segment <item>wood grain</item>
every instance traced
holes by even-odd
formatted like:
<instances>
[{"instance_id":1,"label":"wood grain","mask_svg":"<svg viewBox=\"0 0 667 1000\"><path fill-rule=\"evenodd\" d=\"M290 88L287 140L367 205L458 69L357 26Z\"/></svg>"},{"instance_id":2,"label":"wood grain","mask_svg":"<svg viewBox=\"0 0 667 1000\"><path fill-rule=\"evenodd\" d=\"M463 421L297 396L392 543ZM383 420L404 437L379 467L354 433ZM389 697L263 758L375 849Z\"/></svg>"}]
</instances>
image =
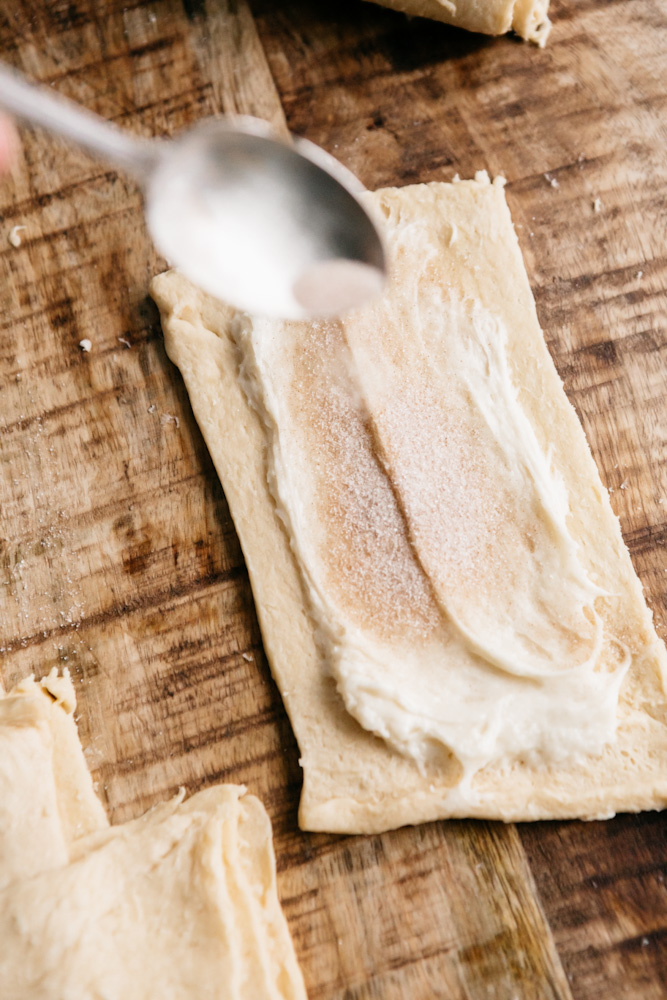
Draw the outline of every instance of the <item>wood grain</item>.
<instances>
[{"instance_id":1,"label":"wood grain","mask_svg":"<svg viewBox=\"0 0 667 1000\"><path fill-rule=\"evenodd\" d=\"M43 135L26 135L14 177L0 184L0 640L5 684L60 663L71 668L79 693L79 723L86 754L113 822L122 822L184 784L191 790L220 780L242 781L263 798L274 822L280 891L312 998L528 998L659 997L665 978L665 839L662 817L620 818L608 824L543 824L519 829L481 823L439 823L364 839L306 835L297 830L298 751L266 664L242 557L225 502L178 375L164 355L156 310L147 298L148 279L164 266L151 247L142 222L139 193L127 180ZM166 135L220 110L257 114L319 142L357 171L368 186L471 174L482 166L504 174L545 333L613 495L634 559L656 611L665 607L664 359L665 249L664 19L658 1L555 3L555 29L544 53L507 39L484 39L354 2L246 3L242 0L162 0L152 3L10 0L0 10L0 57L120 124L144 135ZM26 225L19 249L5 240L14 225ZM84 337L93 343L88 355L77 346Z\"/></svg>"}]
</instances>

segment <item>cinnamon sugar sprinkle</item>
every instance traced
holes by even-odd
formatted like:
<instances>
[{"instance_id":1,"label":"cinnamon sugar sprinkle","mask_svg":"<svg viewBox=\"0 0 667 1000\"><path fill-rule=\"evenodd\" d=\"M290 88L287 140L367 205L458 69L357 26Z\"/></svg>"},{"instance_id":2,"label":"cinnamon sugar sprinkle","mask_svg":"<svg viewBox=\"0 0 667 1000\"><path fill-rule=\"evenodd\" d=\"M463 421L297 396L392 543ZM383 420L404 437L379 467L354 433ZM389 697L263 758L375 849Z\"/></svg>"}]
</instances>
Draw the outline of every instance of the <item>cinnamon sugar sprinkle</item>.
<instances>
[{"instance_id":1,"label":"cinnamon sugar sprinkle","mask_svg":"<svg viewBox=\"0 0 667 1000\"><path fill-rule=\"evenodd\" d=\"M439 623L440 616L429 582L412 551L397 500L377 454L368 417L350 377L350 357L341 327L335 323L319 323L310 325L294 361L288 398L293 430L311 467L313 483L312 500L317 510L314 520L320 527L318 546L322 564L326 567L326 584L338 605L355 624L385 638L394 634L428 635Z\"/></svg>"}]
</instances>

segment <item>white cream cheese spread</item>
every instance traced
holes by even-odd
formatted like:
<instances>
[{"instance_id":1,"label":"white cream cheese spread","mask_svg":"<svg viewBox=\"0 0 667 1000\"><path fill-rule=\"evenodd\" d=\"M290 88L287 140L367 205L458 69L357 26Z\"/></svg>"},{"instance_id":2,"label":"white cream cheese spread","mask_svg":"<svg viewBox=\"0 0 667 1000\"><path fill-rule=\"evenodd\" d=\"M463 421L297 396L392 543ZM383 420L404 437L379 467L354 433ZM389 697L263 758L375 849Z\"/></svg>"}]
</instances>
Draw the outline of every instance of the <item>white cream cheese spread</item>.
<instances>
[{"instance_id":1,"label":"white cream cheese spread","mask_svg":"<svg viewBox=\"0 0 667 1000\"><path fill-rule=\"evenodd\" d=\"M614 737L619 688L630 660L621 642L605 631L595 605L604 593L584 569L569 524L569 502L564 482L521 405L506 349L510 331L480 303L449 291L440 248L451 244L452 226L394 218L389 229L389 248L400 276L391 293L370 308L339 321L308 324L240 319L237 331L244 387L268 427L270 486L301 570L307 602L319 626L324 657L348 711L358 722L427 769L452 752L462 765L457 795L473 797L470 779L485 764L518 760L547 764L579 754L597 754Z\"/></svg>"}]
</instances>

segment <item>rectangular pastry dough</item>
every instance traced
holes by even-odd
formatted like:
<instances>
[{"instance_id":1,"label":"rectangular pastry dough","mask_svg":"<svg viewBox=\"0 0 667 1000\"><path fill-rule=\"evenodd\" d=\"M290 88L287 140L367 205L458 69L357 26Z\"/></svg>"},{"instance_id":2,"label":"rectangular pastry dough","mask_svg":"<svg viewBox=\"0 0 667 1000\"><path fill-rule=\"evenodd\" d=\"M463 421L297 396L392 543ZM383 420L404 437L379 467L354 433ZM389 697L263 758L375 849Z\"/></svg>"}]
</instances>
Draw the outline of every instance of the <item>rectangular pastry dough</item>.
<instances>
[{"instance_id":1,"label":"rectangular pastry dough","mask_svg":"<svg viewBox=\"0 0 667 1000\"><path fill-rule=\"evenodd\" d=\"M561 817L605 817L621 811L661 808L667 799L667 707L664 684L666 658L582 430L545 346L502 186L483 177L474 181L387 189L368 196L369 207L382 216L394 261L394 291L378 304L331 327L253 321L200 292L175 271L155 278L151 290L161 312L167 352L182 372L194 411L221 479L246 558L267 654L299 742L304 779L299 819L303 829L369 833L448 816L475 816L513 821ZM459 630L472 644L469 660L487 656L485 600L509 628L516 619L502 607L502 586L487 594L484 573L476 609L474 584L466 605L465 548L455 562L453 590L437 548L438 532L410 492L411 454L424 455L433 478L428 422L417 423L413 449L400 438L400 421L388 422L366 353L385 357L388 373L399 358L402 373L419 385L419 351L435 344L431 386L452 383L473 361L489 384L511 371L513 386L496 388L507 427L522 427L523 468L534 462L542 479L546 522L565 533L562 554L563 581L537 583L565 595L590 584L590 607L580 619L583 651L569 682L567 675L522 681L522 658L539 649L540 634L524 628L507 684L512 706L513 690L543 692L541 707L558 731L560 714L571 715L570 738L579 743L570 755L543 731L533 753L511 753L476 764L467 796L458 795L456 762L439 755L432 761L413 755L412 732L401 742L399 721L392 729L392 694L347 683L360 662L370 663L367 640L383 631L372 615L385 599L382 580L395 596L383 612L388 652L404 650L407 660L426 645L408 623L399 641L392 639L418 593L406 577L391 579L393 549L371 565L350 565L352 545L336 543L336 518L344 541L352 520L334 476L330 476L331 509L326 508L327 491L313 492L313 483L327 474L329 460L339 462L349 494L364 503L369 550L387 544L389 516L380 503L368 504L354 478L355 462L366 461L360 439L374 435L385 467L397 470L394 484L421 563ZM299 394L317 367L317 336L323 346L340 340L361 364L360 390L374 428L373 433L343 420L328 445L317 441L318 409L300 412L309 399ZM433 340L439 314L460 327L462 351L470 328L491 339L447 360L445 345ZM465 524L465 512L484 526L474 490L461 490L459 513L445 493L446 525ZM496 517L497 544L510 579L512 562L511 530L520 510ZM545 641L568 653L569 627L539 623ZM443 684L434 689L434 704L456 688L457 672L443 655ZM497 665L487 673L489 690L477 689L483 701L508 665L502 663L503 637ZM316 563L313 538L319 523L334 525ZM298 466L296 495L284 499L295 462ZM480 468L492 452L486 443L471 466ZM445 410L433 427L434 444L448 420ZM496 721L512 734L512 707ZM579 716L569 705L588 686ZM606 712L604 723L587 751L586 740ZM262 363L263 401L254 393ZM280 367L290 367L292 382L281 383ZM296 393L297 404L285 402L285 385ZM488 545L488 579L497 553ZM475 743L473 698L469 743ZM306 449L299 452L298 434L306 434ZM460 338L453 336L447 349L456 352ZM551 684L559 701L549 708ZM365 607L369 625L358 623ZM324 394L320 410L332 408Z\"/></svg>"}]
</instances>

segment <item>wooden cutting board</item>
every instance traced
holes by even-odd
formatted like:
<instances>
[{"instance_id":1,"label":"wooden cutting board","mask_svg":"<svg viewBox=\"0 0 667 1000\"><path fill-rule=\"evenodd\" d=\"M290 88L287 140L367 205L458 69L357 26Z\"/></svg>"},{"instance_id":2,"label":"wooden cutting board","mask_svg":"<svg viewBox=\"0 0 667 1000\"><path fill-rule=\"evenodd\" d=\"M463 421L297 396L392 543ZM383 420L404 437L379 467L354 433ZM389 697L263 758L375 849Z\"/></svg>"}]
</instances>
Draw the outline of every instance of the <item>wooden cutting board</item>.
<instances>
[{"instance_id":1,"label":"wooden cutting board","mask_svg":"<svg viewBox=\"0 0 667 1000\"><path fill-rule=\"evenodd\" d=\"M148 279L164 266L147 241L138 192L127 179L46 137L27 134L14 178L0 182L0 640L5 685L55 666L69 666L79 694L79 732L112 822L123 822L184 785L191 791L220 780L243 782L263 799L273 819L281 895L312 1000L406 999L663 998L667 989L667 846L663 816L620 817L605 823L548 823L521 826L449 821L367 838L302 834L295 821L300 782L297 747L266 665L243 560L223 494L190 410L180 376L164 355L157 313L147 296ZM667 251L666 16L661 0L552 0L554 31L544 52L507 38L487 39L350 0L287 0L280 4L239 0L5 0L0 11L0 57L137 134L165 136L206 115L233 110L257 114L319 142L359 174L369 187L472 175L479 168L502 174L547 341L591 443L662 634L667 594L667 489L665 397ZM21 246L12 247L7 234L20 224Z\"/></svg>"}]
</instances>

